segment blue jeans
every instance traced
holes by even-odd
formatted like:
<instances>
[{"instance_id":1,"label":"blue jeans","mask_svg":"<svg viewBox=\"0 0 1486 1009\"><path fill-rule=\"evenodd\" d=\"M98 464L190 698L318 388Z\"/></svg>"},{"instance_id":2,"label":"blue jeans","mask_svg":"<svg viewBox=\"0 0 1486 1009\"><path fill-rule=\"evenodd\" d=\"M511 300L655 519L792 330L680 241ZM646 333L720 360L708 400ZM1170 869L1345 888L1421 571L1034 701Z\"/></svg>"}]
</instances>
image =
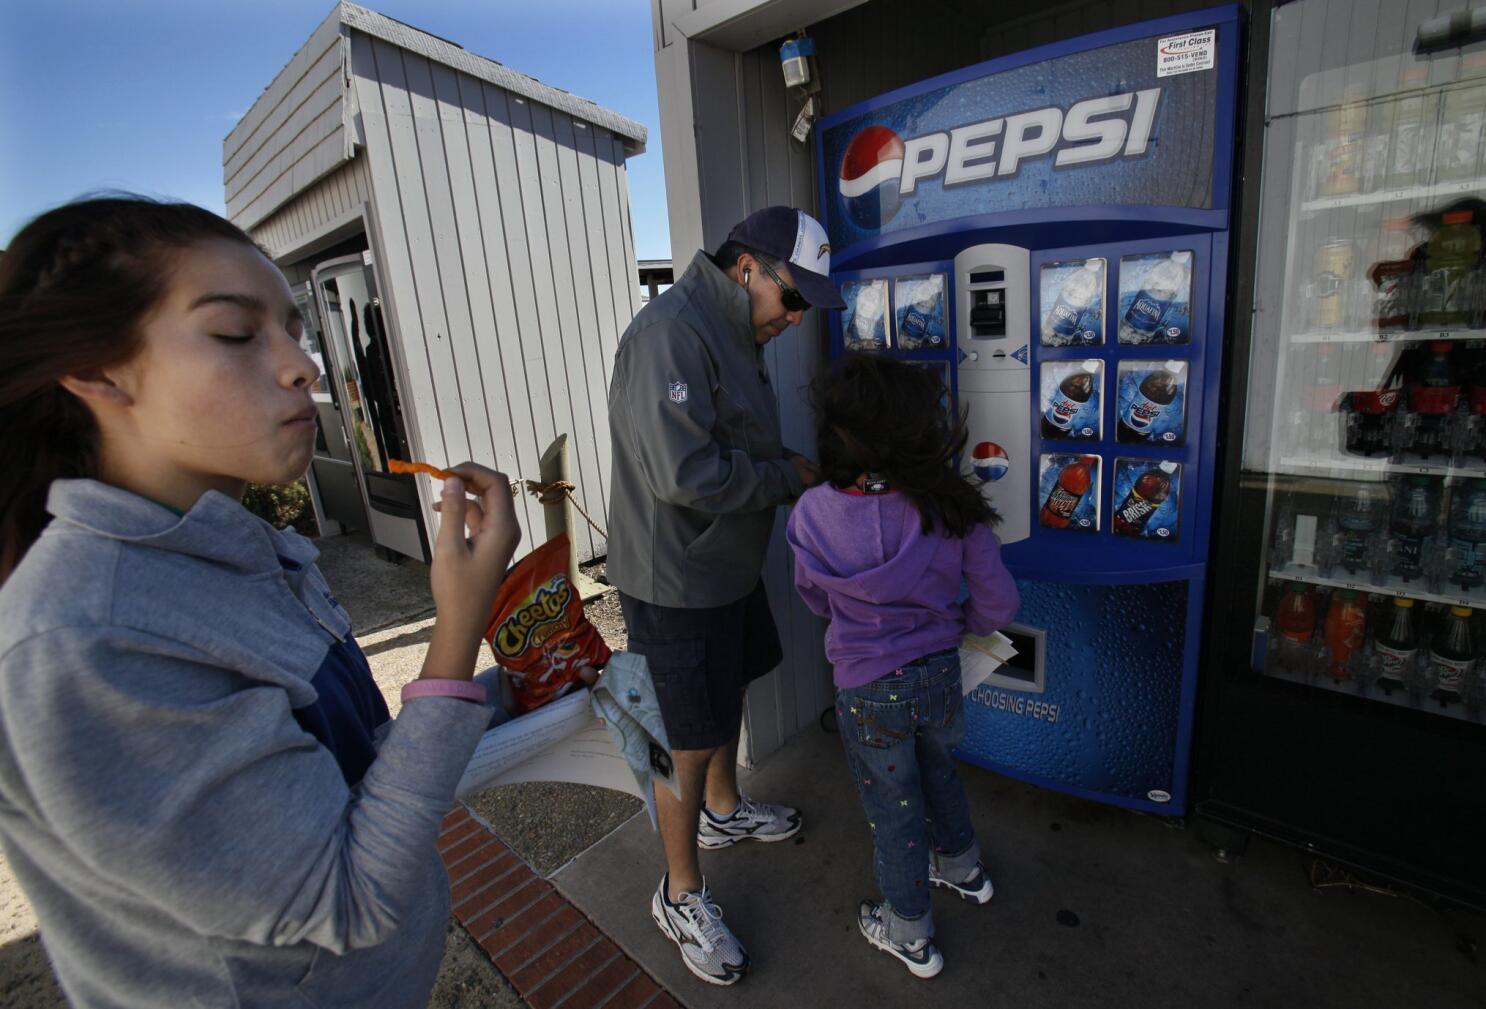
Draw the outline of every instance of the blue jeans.
<instances>
[{"instance_id":1,"label":"blue jeans","mask_svg":"<svg viewBox=\"0 0 1486 1009\"><path fill-rule=\"evenodd\" d=\"M888 905L888 936L895 942L909 942L933 935L928 876L931 856L942 875L958 881L968 875L980 858L967 801L951 752L964 736L965 729L958 649L951 649L921 658L863 686L837 690L836 707L841 738L873 835L875 875Z\"/></svg>"}]
</instances>

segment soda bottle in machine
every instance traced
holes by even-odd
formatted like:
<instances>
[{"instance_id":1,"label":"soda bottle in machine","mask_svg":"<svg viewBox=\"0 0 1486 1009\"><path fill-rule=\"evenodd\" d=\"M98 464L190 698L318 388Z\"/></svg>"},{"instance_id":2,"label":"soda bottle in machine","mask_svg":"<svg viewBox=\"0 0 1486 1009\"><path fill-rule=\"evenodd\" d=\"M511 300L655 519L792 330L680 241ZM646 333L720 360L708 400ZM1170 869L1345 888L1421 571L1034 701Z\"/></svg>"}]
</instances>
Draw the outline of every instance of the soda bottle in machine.
<instances>
[{"instance_id":1,"label":"soda bottle in machine","mask_svg":"<svg viewBox=\"0 0 1486 1009\"><path fill-rule=\"evenodd\" d=\"M1486 479L1474 478L1455 488L1450 509L1449 534L1454 560L1450 581L1467 590L1481 585L1486 579L1486 538Z\"/></svg>"},{"instance_id":2,"label":"soda bottle in machine","mask_svg":"<svg viewBox=\"0 0 1486 1009\"><path fill-rule=\"evenodd\" d=\"M1366 603L1355 590L1342 590L1334 593L1325 619L1325 640L1330 656L1327 669L1329 675L1336 683L1350 679L1352 656L1364 642L1366 623Z\"/></svg>"},{"instance_id":3,"label":"soda bottle in machine","mask_svg":"<svg viewBox=\"0 0 1486 1009\"><path fill-rule=\"evenodd\" d=\"M1407 476L1394 495L1390 520L1390 532L1393 573L1407 582L1424 575L1424 543L1435 534L1438 517L1438 492L1432 478L1421 474Z\"/></svg>"},{"instance_id":4,"label":"soda bottle in machine","mask_svg":"<svg viewBox=\"0 0 1486 1009\"><path fill-rule=\"evenodd\" d=\"M1166 314L1185 286L1187 277L1186 252L1172 252L1167 259L1154 265L1145 275L1142 288L1132 302L1124 317L1125 324L1148 339L1158 331Z\"/></svg>"},{"instance_id":5,"label":"soda bottle in machine","mask_svg":"<svg viewBox=\"0 0 1486 1009\"><path fill-rule=\"evenodd\" d=\"M1372 262L1368 269L1368 278L1372 284L1372 313L1374 325L1380 332L1409 329L1413 316L1416 263L1412 255L1412 221L1406 215L1384 219L1373 250Z\"/></svg>"},{"instance_id":6,"label":"soda bottle in machine","mask_svg":"<svg viewBox=\"0 0 1486 1009\"><path fill-rule=\"evenodd\" d=\"M1472 610L1466 607L1455 606L1450 608L1444 627L1437 633L1429 651L1426 675L1426 688L1430 690L1430 697L1443 707L1460 702L1473 678L1475 654L1470 622Z\"/></svg>"},{"instance_id":7,"label":"soda bottle in machine","mask_svg":"<svg viewBox=\"0 0 1486 1009\"><path fill-rule=\"evenodd\" d=\"M1051 312L1052 331L1065 342L1073 342L1081 337L1083 316L1093 303L1100 292L1102 277L1102 263L1098 260L1088 260L1082 268L1072 273L1063 283Z\"/></svg>"},{"instance_id":8,"label":"soda bottle in machine","mask_svg":"<svg viewBox=\"0 0 1486 1009\"><path fill-rule=\"evenodd\" d=\"M1388 343L1374 343L1371 348L1372 360L1368 376L1372 388L1353 391L1346 397L1347 411L1345 445L1348 453L1367 457L1392 454L1394 450L1394 422L1403 395L1398 387L1402 377L1400 370L1393 367L1393 349Z\"/></svg>"},{"instance_id":9,"label":"soda bottle in machine","mask_svg":"<svg viewBox=\"0 0 1486 1009\"><path fill-rule=\"evenodd\" d=\"M1278 655L1281 665L1295 672L1304 672L1310 655L1317 622L1317 606L1314 593L1301 582L1289 582L1276 610L1275 621L1278 632Z\"/></svg>"},{"instance_id":10,"label":"soda bottle in machine","mask_svg":"<svg viewBox=\"0 0 1486 1009\"><path fill-rule=\"evenodd\" d=\"M1447 453L1452 435L1452 419L1459 401L1460 385L1451 342L1435 341L1429 344L1426 353L1420 358L1417 376L1408 391L1408 403L1411 414L1412 434L1410 449L1422 457L1428 458L1436 454Z\"/></svg>"},{"instance_id":11,"label":"soda bottle in machine","mask_svg":"<svg viewBox=\"0 0 1486 1009\"><path fill-rule=\"evenodd\" d=\"M1421 286L1420 324L1427 327L1468 327L1475 307L1472 303L1482 248L1481 236L1471 211L1460 210L1444 213L1442 226L1434 232L1426 246L1424 269Z\"/></svg>"},{"instance_id":12,"label":"soda bottle in machine","mask_svg":"<svg viewBox=\"0 0 1486 1009\"><path fill-rule=\"evenodd\" d=\"M1395 100L1392 121L1392 140L1385 186L1390 190L1428 184L1432 164L1435 135L1433 126L1436 116L1437 96L1426 91L1429 74L1428 65L1418 64L1404 68L1400 80L1400 97Z\"/></svg>"},{"instance_id":13,"label":"soda bottle in machine","mask_svg":"<svg viewBox=\"0 0 1486 1009\"><path fill-rule=\"evenodd\" d=\"M1296 433L1303 450L1316 455L1335 455L1341 440L1339 430L1340 410L1343 394L1341 371L1342 355L1335 345L1323 344L1314 351L1314 365L1302 398L1304 413L1300 419L1301 429Z\"/></svg>"},{"instance_id":14,"label":"soda bottle in machine","mask_svg":"<svg viewBox=\"0 0 1486 1009\"><path fill-rule=\"evenodd\" d=\"M1164 410L1174 401L1178 386L1176 374L1165 368L1157 368L1146 375L1139 385L1138 392L1122 415L1118 419L1119 437L1123 440L1146 438Z\"/></svg>"},{"instance_id":15,"label":"soda bottle in machine","mask_svg":"<svg viewBox=\"0 0 1486 1009\"><path fill-rule=\"evenodd\" d=\"M1460 76L1465 85L1445 92L1441 103L1436 178L1442 182L1469 180L1479 177L1483 130L1486 125L1486 83L1479 80L1486 71L1486 53L1476 52L1462 56Z\"/></svg>"},{"instance_id":16,"label":"soda bottle in machine","mask_svg":"<svg viewBox=\"0 0 1486 1009\"><path fill-rule=\"evenodd\" d=\"M1486 348L1477 348L1475 352L1475 359L1468 372L1465 394L1467 409L1456 443L1456 458L1467 455L1486 459Z\"/></svg>"},{"instance_id":17,"label":"soda bottle in machine","mask_svg":"<svg viewBox=\"0 0 1486 1009\"><path fill-rule=\"evenodd\" d=\"M1085 456L1063 467L1041 510L1039 519L1042 525L1061 529L1066 528L1072 523L1074 514L1082 497L1088 492L1092 484L1092 470L1097 461L1095 457Z\"/></svg>"},{"instance_id":18,"label":"soda bottle in machine","mask_svg":"<svg viewBox=\"0 0 1486 1009\"><path fill-rule=\"evenodd\" d=\"M1353 84L1346 87L1341 104L1333 108L1328 118L1328 135L1324 145L1323 173L1319 190L1322 196L1339 196L1357 192L1362 168L1363 144L1368 117L1367 90L1363 85Z\"/></svg>"},{"instance_id":19,"label":"soda bottle in machine","mask_svg":"<svg viewBox=\"0 0 1486 1009\"><path fill-rule=\"evenodd\" d=\"M1171 482L1170 473L1174 471L1176 463L1161 463L1148 469L1137 478L1124 500L1117 508L1112 521L1114 532L1119 535L1139 536L1153 514L1158 511L1169 495Z\"/></svg>"},{"instance_id":20,"label":"soda bottle in machine","mask_svg":"<svg viewBox=\"0 0 1486 1009\"><path fill-rule=\"evenodd\" d=\"M1346 496L1339 502L1334 515L1335 532L1340 541L1339 562L1351 575L1374 567L1371 560L1373 554L1374 536L1384 525L1388 511L1388 500L1381 486L1368 481L1359 481L1352 484Z\"/></svg>"},{"instance_id":21,"label":"soda bottle in machine","mask_svg":"<svg viewBox=\"0 0 1486 1009\"><path fill-rule=\"evenodd\" d=\"M1343 238L1335 238L1323 244L1315 253L1309 296L1313 329L1330 331L1342 328L1347 320L1348 293L1352 288L1355 254L1352 240Z\"/></svg>"},{"instance_id":22,"label":"soda bottle in machine","mask_svg":"<svg viewBox=\"0 0 1486 1009\"><path fill-rule=\"evenodd\" d=\"M1405 689L1410 681L1419 648L1419 637L1414 611L1414 600L1407 598L1394 598L1374 641L1374 649L1379 660L1379 670L1376 684L1386 693Z\"/></svg>"},{"instance_id":23,"label":"soda bottle in machine","mask_svg":"<svg viewBox=\"0 0 1486 1009\"><path fill-rule=\"evenodd\" d=\"M1066 376L1059 385L1057 391L1044 413L1041 421L1042 437L1047 438L1068 438L1072 433L1072 427L1075 418L1092 396L1094 385L1093 375L1088 370L1078 369Z\"/></svg>"}]
</instances>

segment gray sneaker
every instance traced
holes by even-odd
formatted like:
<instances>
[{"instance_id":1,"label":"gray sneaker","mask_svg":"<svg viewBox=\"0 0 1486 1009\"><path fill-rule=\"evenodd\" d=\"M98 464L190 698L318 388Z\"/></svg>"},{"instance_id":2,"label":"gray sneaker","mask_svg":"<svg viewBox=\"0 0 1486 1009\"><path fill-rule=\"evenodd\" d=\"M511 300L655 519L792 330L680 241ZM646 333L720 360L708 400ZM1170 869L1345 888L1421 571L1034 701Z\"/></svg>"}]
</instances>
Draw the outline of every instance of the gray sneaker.
<instances>
[{"instance_id":1,"label":"gray sneaker","mask_svg":"<svg viewBox=\"0 0 1486 1009\"><path fill-rule=\"evenodd\" d=\"M929 881L932 886L952 891L969 903L980 905L988 903L993 895L993 885L982 863L977 862L967 879L957 882L942 876L931 862L929 873Z\"/></svg>"},{"instance_id":2,"label":"gray sneaker","mask_svg":"<svg viewBox=\"0 0 1486 1009\"><path fill-rule=\"evenodd\" d=\"M740 795L740 801L736 810L725 819L719 819L704 807L699 817L697 840L699 847L710 850L722 848L750 839L765 842L776 842L792 837L802 828L802 817L798 810L787 806L756 803L745 795Z\"/></svg>"},{"instance_id":3,"label":"gray sneaker","mask_svg":"<svg viewBox=\"0 0 1486 1009\"><path fill-rule=\"evenodd\" d=\"M864 899L859 906L858 922L860 931L871 945L895 957L905 965L911 973L920 978L931 978L942 970L944 963L942 955L931 938L923 938L910 943L895 942L887 936L887 929L881 902Z\"/></svg>"},{"instance_id":4,"label":"gray sneaker","mask_svg":"<svg viewBox=\"0 0 1486 1009\"><path fill-rule=\"evenodd\" d=\"M683 893L678 904L668 900L668 873L662 880L652 899L652 917L662 932L679 946L684 965L695 975L708 983L725 986L738 982L749 967L749 957L742 945L723 922L721 908L714 902L704 884L701 890Z\"/></svg>"}]
</instances>

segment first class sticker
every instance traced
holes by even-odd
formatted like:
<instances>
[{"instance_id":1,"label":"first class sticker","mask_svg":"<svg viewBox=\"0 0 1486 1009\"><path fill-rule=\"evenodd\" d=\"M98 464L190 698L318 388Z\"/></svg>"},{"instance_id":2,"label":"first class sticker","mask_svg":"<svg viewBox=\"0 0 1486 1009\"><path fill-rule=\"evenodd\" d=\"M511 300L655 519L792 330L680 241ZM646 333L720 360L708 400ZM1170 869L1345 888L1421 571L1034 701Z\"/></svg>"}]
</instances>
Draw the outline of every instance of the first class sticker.
<instances>
[{"instance_id":1,"label":"first class sticker","mask_svg":"<svg viewBox=\"0 0 1486 1009\"><path fill-rule=\"evenodd\" d=\"M1166 37L1158 39L1157 64L1157 77L1164 77L1212 69L1215 65L1215 44L1216 28Z\"/></svg>"}]
</instances>

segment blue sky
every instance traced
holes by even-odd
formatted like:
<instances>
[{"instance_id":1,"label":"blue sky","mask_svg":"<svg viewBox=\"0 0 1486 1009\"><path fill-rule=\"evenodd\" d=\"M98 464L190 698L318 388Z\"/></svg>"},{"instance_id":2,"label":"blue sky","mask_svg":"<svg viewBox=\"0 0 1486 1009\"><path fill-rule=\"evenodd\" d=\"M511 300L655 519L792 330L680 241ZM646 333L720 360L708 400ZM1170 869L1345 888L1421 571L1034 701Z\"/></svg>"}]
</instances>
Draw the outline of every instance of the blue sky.
<instances>
[{"instance_id":1,"label":"blue sky","mask_svg":"<svg viewBox=\"0 0 1486 1009\"><path fill-rule=\"evenodd\" d=\"M93 189L117 188L184 199L223 213L222 139L334 5L324 0L0 0L0 249L36 213ZM508 0L369 0L364 5L637 120L649 129L647 152L629 161L631 208L639 258L668 258L669 248L649 5L641 0L544 0L536 5Z\"/></svg>"}]
</instances>

